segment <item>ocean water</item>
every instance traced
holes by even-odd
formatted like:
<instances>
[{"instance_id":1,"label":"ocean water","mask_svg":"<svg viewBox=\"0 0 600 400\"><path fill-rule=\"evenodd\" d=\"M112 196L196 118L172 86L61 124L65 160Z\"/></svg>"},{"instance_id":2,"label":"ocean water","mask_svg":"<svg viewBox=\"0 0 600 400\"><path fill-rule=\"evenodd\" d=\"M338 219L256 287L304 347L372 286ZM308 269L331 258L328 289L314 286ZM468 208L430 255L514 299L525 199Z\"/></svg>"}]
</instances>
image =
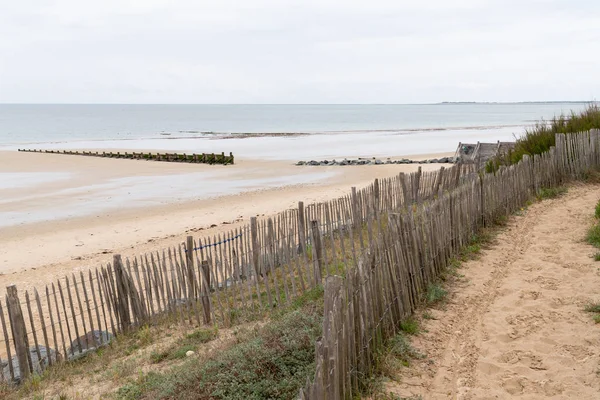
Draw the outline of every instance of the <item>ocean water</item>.
<instances>
[{"instance_id":1,"label":"ocean water","mask_svg":"<svg viewBox=\"0 0 600 400\"><path fill-rule=\"evenodd\" d=\"M29 144L152 139L238 137L262 134L281 136L292 133L318 134L341 133L373 134L377 132L410 134L414 135L433 130L475 130L480 131L505 129L517 134L522 131L522 127L543 119L583 109L586 103L539 103L489 104L468 103L460 104L402 105L50 105L0 104L0 146L11 146Z\"/></svg>"},{"instance_id":2,"label":"ocean water","mask_svg":"<svg viewBox=\"0 0 600 400\"><path fill-rule=\"evenodd\" d=\"M454 152L459 142L510 140L522 133L525 127L537 121L584 108L584 103L560 103L540 104L521 104L362 105L0 105L0 150L15 150L19 148L122 150L196 153L207 152L233 152L237 160L254 159L284 161L291 164L299 160L341 159L347 157L394 157ZM342 168L304 168L281 170L250 180L247 168L234 169L217 167L179 175L127 176L79 184L75 178L83 173L74 169L50 173L42 168L37 172L2 170L4 160L0 156L0 230L12 226L52 220L75 218L120 209L188 201L290 185L324 182L341 173ZM271 163L255 167L263 170L272 168Z\"/></svg>"}]
</instances>

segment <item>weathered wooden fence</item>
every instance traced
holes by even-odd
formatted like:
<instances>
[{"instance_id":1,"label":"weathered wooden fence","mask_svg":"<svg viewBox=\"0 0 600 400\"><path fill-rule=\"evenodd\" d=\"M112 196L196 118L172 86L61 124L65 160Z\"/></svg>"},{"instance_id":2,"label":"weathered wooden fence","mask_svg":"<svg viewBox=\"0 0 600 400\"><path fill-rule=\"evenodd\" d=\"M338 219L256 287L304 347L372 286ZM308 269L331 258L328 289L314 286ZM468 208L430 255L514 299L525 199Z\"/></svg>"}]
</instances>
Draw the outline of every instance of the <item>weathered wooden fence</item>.
<instances>
[{"instance_id":1,"label":"weathered wooden fence","mask_svg":"<svg viewBox=\"0 0 600 400\"><path fill-rule=\"evenodd\" d=\"M192 163L217 164L225 165L234 164L234 157L231 151L227 157L223 152L219 154L211 153L192 154L180 153L146 153L142 152L138 153L134 152L103 152L59 150L18 149L19 152L28 152L54 154L88 156L125 159L155 161Z\"/></svg>"},{"instance_id":2,"label":"weathered wooden fence","mask_svg":"<svg viewBox=\"0 0 600 400\"><path fill-rule=\"evenodd\" d=\"M281 303L286 303L322 283L323 278L344 269L346 265L356 265L357 257L368 245L373 231L364 232L363 225L372 223L374 215L432 199L440 193L451 191L470 180L476 175L472 166L455 165L451 168L425 173L400 174L393 178L378 180L362 190L353 189L349 195L332 201L308 205L299 202L298 208L285 211L272 218L260 219L253 218L250 223L225 234L195 239L189 236L187 241L176 247L124 259L115 254L112 262L92 270L78 271L44 286L31 285L23 288L8 288L4 304L0 301L0 320L3 334L0 338L0 380L17 381L54 363L79 357L88 351L109 342L113 336L167 316L175 317L183 323L230 325L254 313L262 313Z\"/></svg>"},{"instance_id":3,"label":"weathered wooden fence","mask_svg":"<svg viewBox=\"0 0 600 400\"><path fill-rule=\"evenodd\" d=\"M409 316L422 300L428 286L436 280L449 261L481 228L500 216L505 216L515 211L542 188L556 186L573 179L581 178L591 171L600 168L599 131L556 136L556 147L544 154L525 158L516 165L502 168L494 174L470 175L453 190L439 192L437 196L419 204L407 207L406 203L392 211L381 212L372 206L373 234L369 234L369 244L359 256L357 265L346 269L345 278L331 276L325 279L325 297L323 331L322 339L316 343L316 371L314 379L299 394L300 399L349 399L360 390L361 379L373 373L376 355L386 340L397 333L400 322Z\"/></svg>"},{"instance_id":4,"label":"weathered wooden fence","mask_svg":"<svg viewBox=\"0 0 600 400\"><path fill-rule=\"evenodd\" d=\"M535 191L580 176L598 164L598 133L557 137L557 147L546 154L524 159L520 164L500 170L497 174L480 176L471 165L459 165L433 172L418 172L375 181L372 185L332 201L306 205L299 201L298 208L285 211L272 218L252 219L250 223L224 234L200 238L188 237L186 242L176 247L124 259L116 254L110 263L92 270L81 270L43 286L8 287L4 302L0 301L0 380L16 382L55 363L75 358L110 341L112 337L167 316L178 318L182 323L230 325L254 313L263 313L282 303L287 303L326 280L326 311L323 340L317 346L318 369L314 384L308 385L302 394L308 398L335 398L337 392L343 397L356 390L358 376L369 372L374 348L395 330L398 322L413 310L425 288L445 266L448 258L460 248L481 225L510 212L520 205ZM331 276L347 270L345 281Z\"/></svg>"}]
</instances>

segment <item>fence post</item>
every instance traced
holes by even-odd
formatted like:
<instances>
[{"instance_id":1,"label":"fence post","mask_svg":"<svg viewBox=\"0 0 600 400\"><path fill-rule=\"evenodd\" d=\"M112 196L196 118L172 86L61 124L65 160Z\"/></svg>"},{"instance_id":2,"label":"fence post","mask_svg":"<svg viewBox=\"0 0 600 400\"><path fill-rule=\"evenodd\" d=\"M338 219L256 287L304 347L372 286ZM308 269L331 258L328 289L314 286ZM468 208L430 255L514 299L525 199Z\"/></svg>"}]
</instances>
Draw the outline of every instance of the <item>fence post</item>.
<instances>
[{"instance_id":1,"label":"fence post","mask_svg":"<svg viewBox=\"0 0 600 400\"><path fill-rule=\"evenodd\" d=\"M352 187L351 190L352 207L353 221L353 227L355 228L359 228L362 222L360 217L359 215L358 204L357 191L356 187Z\"/></svg>"},{"instance_id":2,"label":"fence post","mask_svg":"<svg viewBox=\"0 0 600 400\"><path fill-rule=\"evenodd\" d=\"M487 223L485 209L485 203L484 182L484 177L483 179L484 174L479 174L479 178L480 198L480 203L481 221L481 225L485 227Z\"/></svg>"},{"instance_id":3,"label":"fence post","mask_svg":"<svg viewBox=\"0 0 600 400\"><path fill-rule=\"evenodd\" d=\"M186 249L186 259L188 279L188 299L191 303L192 298L197 298L196 288L196 284L194 276L194 242L192 236L187 236Z\"/></svg>"},{"instance_id":4,"label":"fence post","mask_svg":"<svg viewBox=\"0 0 600 400\"><path fill-rule=\"evenodd\" d=\"M301 200L298 203L298 238L299 242L298 247L298 254L304 253L305 249L306 242L305 231L305 219L304 204Z\"/></svg>"},{"instance_id":5,"label":"fence post","mask_svg":"<svg viewBox=\"0 0 600 400\"><path fill-rule=\"evenodd\" d=\"M17 357L19 363L19 367L21 380L27 379L30 374L28 358L29 360L29 351L26 344L27 342L27 333L23 314L18 296L17 288L15 285L7 286L7 306L9 314L9 318ZM9 363L13 362L9 359Z\"/></svg>"},{"instance_id":6,"label":"fence post","mask_svg":"<svg viewBox=\"0 0 600 400\"><path fill-rule=\"evenodd\" d=\"M204 324L211 324L211 318L210 301L209 297L210 293L210 284L211 286L210 277L209 263L207 260L203 260L202 263L203 285L202 296L202 301L204 316Z\"/></svg>"},{"instance_id":7,"label":"fence post","mask_svg":"<svg viewBox=\"0 0 600 400\"><path fill-rule=\"evenodd\" d=\"M122 331L127 331L131 326L131 316L129 310L129 299L125 274L123 267L121 255L115 254L113 257L113 266L115 273L116 285L117 291L116 306L119 311L119 317Z\"/></svg>"},{"instance_id":8,"label":"fence post","mask_svg":"<svg viewBox=\"0 0 600 400\"><path fill-rule=\"evenodd\" d=\"M419 193L420 195L420 184L422 172L422 168L423 167L419 166L417 171L414 175L415 179L413 182L414 185L413 190L414 190L413 199L414 202L419 203L420 198Z\"/></svg>"},{"instance_id":9,"label":"fence post","mask_svg":"<svg viewBox=\"0 0 600 400\"><path fill-rule=\"evenodd\" d=\"M374 182L374 187L373 185L374 191L374 211L375 215L379 215L380 203L380 191L379 180L376 178Z\"/></svg>"},{"instance_id":10,"label":"fence post","mask_svg":"<svg viewBox=\"0 0 600 400\"><path fill-rule=\"evenodd\" d=\"M319 223L316 219L311 222L312 235L314 243L314 247L316 255L315 259L316 263L316 267L314 273L315 281L317 285L322 283L323 256L322 251L322 246L321 235L319 227Z\"/></svg>"}]
</instances>

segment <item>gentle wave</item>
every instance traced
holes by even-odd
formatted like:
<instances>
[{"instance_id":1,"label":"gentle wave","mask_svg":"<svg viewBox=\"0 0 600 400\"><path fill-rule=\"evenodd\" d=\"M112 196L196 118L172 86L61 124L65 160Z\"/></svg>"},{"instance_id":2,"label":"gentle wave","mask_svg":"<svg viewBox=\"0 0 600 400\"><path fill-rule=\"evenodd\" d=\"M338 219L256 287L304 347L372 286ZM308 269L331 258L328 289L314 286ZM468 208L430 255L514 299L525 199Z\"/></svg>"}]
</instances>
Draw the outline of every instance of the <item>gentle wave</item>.
<instances>
[{"instance_id":1,"label":"gentle wave","mask_svg":"<svg viewBox=\"0 0 600 400\"><path fill-rule=\"evenodd\" d=\"M389 133L416 133L421 132L444 131L467 130L490 130L506 128L521 128L527 126L523 124L499 124L494 125L484 125L462 126L412 128L378 129L344 130L318 131L293 131L271 132L225 132L203 131L191 131L161 132L160 134L164 139L199 138L215 137L222 138L256 137L261 137L268 136L272 137L287 136L300 136L309 135L332 134ZM186 133L192 134L183 136Z\"/></svg>"},{"instance_id":2,"label":"gentle wave","mask_svg":"<svg viewBox=\"0 0 600 400\"><path fill-rule=\"evenodd\" d=\"M442 127L408 128L388 129L372 129L350 130L322 131L309 131L271 132L226 132L196 131L190 130L171 132L163 131L150 136L111 138L97 139L99 138L61 140L28 142L19 142L7 143L1 146L11 146L26 145L34 143L47 144L54 144L88 142L122 142L144 140L156 141L161 140L198 139L213 140L246 139L261 137L294 137L316 135L368 134L413 135L421 132L468 131L481 130L479 131L513 128L520 128L524 129L528 125L520 124L497 124L495 125L485 125Z\"/></svg>"}]
</instances>

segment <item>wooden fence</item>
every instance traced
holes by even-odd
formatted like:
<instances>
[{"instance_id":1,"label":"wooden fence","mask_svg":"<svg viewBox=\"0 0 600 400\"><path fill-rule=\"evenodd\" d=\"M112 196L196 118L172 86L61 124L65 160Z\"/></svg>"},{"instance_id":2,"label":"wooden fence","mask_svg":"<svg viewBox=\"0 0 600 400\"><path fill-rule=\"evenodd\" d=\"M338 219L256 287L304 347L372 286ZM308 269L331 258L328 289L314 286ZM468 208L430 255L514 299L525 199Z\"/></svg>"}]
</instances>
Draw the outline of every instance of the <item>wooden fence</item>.
<instances>
[{"instance_id":1,"label":"wooden fence","mask_svg":"<svg viewBox=\"0 0 600 400\"><path fill-rule=\"evenodd\" d=\"M76 358L110 341L112 337L166 317L176 318L185 324L215 324L227 326L268 311L279 304L285 304L326 280L326 309L323 340L317 344L317 373L314 381L301 392L305 398L342 398L356 390L359 377L370 371L373 352L394 331L399 321L413 311L426 287L445 266L449 257L460 249L480 226L519 207L536 190L578 177L599 164L597 132L557 137L557 147L548 153L523 160L520 164L499 170L497 174L480 176L471 165L457 165L431 172L417 172L379 180L361 190L354 189L346 196L327 202L303 205L266 219L251 218L250 223L222 235L199 238L188 237L186 242L172 248L126 258L116 254L110 263L91 270L78 271L44 286L19 288L8 286L4 302L0 301L0 380L18 382L54 363ZM344 270L347 277L343 280L334 276Z\"/></svg>"},{"instance_id":2,"label":"wooden fence","mask_svg":"<svg viewBox=\"0 0 600 400\"><path fill-rule=\"evenodd\" d=\"M126 152L122 153L118 152L103 152L56 150L19 149L18 152L28 152L69 155L90 156L98 157L126 159L154 161L175 162L191 163L220 164L225 165L234 164L234 155L230 152L228 157L222 152L221 154L209 153L196 154L162 153L144 153Z\"/></svg>"},{"instance_id":3,"label":"wooden fence","mask_svg":"<svg viewBox=\"0 0 600 400\"><path fill-rule=\"evenodd\" d=\"M0 301L0 320L2 331L0 338L0 380L18 381L55 363L79 357L90 350L107 343L112 337L167 316L178 318L182 323L230 325L288 302L320 284L323 278L343 270L348 265L356 265L357 256L368 246L373 230L366 232L362 226L371 223L374 215L433 199L438 193L452 191L477 176L472 166L456 165L451 168L430 172L417 172L380 180L361 190L353 189L348 195L328 202L306 205L299 201L298 208L285 211L272 218L260 219L252 218L251 222L226 234L200 238L188 237L187 241L176 247L128 258L115 255L110 263L91 270L78 271L43 286L8 287L4 302Z\"/></svg>"},{"instance_id":4,"label":"wooden fence","mask_svg":"<svg viewBox=\"0 0 600 400\"><path fill-rule=\"evenodd\" d=\"M361 380L373 373L376 354L387 340L397 333L400 322L409 317L422 300L424 293L446 267L451 257L459 252L481 228L501 216L505 216L515 211L542 188L560 185L570 180L580 178L600 166L599 132L595 130L590 132L556 136L556 146L546 153L532 157L525 156L519 164L502 168L494 174L468 175L460 185L449 191L442 191L422 203L407 207L408 203L387 212L382 212L373 205L369 239L369 243L358 257L358 263L346 269L345 278L331 276L325 279L323 336L316 344L316 371L314 379L300 391L299 399L349 399L360 390ZM371 198L374 205L377 198Z\"/></svg>"}]
</instances>

